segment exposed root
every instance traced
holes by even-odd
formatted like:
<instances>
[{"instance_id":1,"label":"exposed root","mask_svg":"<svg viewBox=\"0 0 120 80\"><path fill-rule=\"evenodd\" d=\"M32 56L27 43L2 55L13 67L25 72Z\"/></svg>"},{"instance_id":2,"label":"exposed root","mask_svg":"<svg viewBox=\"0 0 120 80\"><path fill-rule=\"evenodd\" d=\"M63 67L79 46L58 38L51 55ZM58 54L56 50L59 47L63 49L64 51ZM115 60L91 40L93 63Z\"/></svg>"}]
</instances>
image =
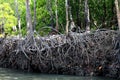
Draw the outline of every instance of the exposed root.
<instances>
[{"instance_id":1,"label":"exposed root","mask_svg":"<svg viewBox=\"0 0 120 80\"><path fill-rule=\"evenodd\" d=\"M39 35L36 37L29 37L26 39L21 40L19 39L6 39L5 43L0 48L4 48L3 49L0 53L0 65L3 67L10 67L24 70L31 71L35 71L44 73L48 73L67 74L71 74L84 76L85 75L100 75L114 77L118 77L120 72L120 64L119 66L120 60L120 53L119 55L120 48L119 44L120 40L118 38L117 40L119 34L115 31L96 31L93 33L86 34L82 33L70 33L66 36L67 35L55 35L44 37L40 37ZM113 72L112 74L110 70L114 71L114 74ZM113 67L110 66L115 66ZM117 54L117 58L116 56Z\"/></svg>"}]
</instances>

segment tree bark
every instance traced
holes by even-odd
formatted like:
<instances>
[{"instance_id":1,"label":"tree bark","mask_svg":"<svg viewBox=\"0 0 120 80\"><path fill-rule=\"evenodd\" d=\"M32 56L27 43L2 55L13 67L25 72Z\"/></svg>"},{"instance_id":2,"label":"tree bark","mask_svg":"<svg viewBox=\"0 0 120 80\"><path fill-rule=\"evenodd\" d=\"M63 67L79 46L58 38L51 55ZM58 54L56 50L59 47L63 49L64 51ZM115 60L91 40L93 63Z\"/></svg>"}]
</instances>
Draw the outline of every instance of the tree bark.
<instances>
[{"instance_id":1,"label":"tree bark","mask_svg":"<svg viewBox=\"0 0 120 80\"><path fill-rule=\"evenodd\" d=\"M33 36L33 29L31 17L30 10L30 5L29 0L26 0L26 16L27 28L27 36L30 36L28 37Z\"/></svg>"},{"instance_id":2,"label":"tree bark","mask_svg":"<svg viewBox=\"0 0 120 80\"><path fill-rule=\"evenodd\" d=\"M88 0L85 0L85 24L87 33L89 30L90 32L90 18L89 15L90 17L89 12Z\"/></svg>"},{"instance_id":3,"label":"tree bark","mask_svg":"<svg viewBox=\"0 0 120 80\"><path fill-rule=\"evenodd\" d=\"M116 13L117 14L118 26L120 32L120 13L118 4L118 0L115 0Z\"/></svg>"},{"instance_id":4,"label":"tree bark","mask_svg":"<svg viewBox=\"0 0 120 80\"><path fill-rule=\"evenodd\" d=\"M68 15L69 17L68 12L68 7L69 9L68 4L68 0L65 0L65 4L66 12L66 34L68 34L68 30L69 22L69 18Z\"/></svg>"},{"instance_id":5,"label":"tree bark","mask_svg":"<svg viewBox=\"0 0 120 80\"><path fill-rule=\"evenodd\" d=\"M36 0L34 0L34 21L33 30L35 30L36 24Z\"/></svg>"}]
</instances>

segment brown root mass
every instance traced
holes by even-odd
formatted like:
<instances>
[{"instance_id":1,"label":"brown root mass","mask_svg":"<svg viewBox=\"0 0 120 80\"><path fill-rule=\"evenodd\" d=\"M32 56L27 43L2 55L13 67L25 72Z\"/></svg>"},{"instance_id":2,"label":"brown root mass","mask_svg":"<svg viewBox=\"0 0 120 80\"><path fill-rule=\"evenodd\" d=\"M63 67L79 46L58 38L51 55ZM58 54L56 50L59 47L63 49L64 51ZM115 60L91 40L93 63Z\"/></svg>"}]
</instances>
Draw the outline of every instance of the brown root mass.
<instances>
[{"instance_id":1,"label":"brown root mass","mask_svg":"<svg viewBox=\"0 0 120 80\"><path fill-rule=\"evenodd\" d=\"M105 76L117 78L120 78L120 36L119 32L113 31L96 31L93 33L88 34L82 33L68 33L70 34L66 36L64 35L54 35L46 37L37 37L32 39L26 38L28 39L16 39L10 38L12 39L6 39L0 43L0 66L2 67L11 68L29 71L36 72L47 73L66 74L76 75L85 76Z\"/></svg>"}]
</instances>

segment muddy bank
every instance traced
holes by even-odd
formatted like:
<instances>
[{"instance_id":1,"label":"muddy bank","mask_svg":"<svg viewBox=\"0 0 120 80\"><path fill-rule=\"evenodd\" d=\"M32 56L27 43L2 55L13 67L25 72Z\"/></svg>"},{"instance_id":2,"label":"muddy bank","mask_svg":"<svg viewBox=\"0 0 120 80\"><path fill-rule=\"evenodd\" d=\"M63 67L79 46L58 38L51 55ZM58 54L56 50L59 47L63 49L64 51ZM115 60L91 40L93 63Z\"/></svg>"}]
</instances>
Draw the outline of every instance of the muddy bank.
<instances>
[{"instance_id":1,"label":"muddy bank","mask_svg":"<svg viewBox=\"0 0 120 80\"><path fill-rule=\"evenodd\" d=\"M34 72L46 73L65 74L75 75L84 76L104 76L109 77L120 78L120 36L118 32L114 31L95 31L95 32L88 34L80 33L71 33L67 36L63 35L56 35L45 37L37 37L31 40L29 39L20 39L22 40L16 39L9 39L1 40L0 47L0 66L2 67L11 68L29 71Z\"/></svg>"}]
</instances>

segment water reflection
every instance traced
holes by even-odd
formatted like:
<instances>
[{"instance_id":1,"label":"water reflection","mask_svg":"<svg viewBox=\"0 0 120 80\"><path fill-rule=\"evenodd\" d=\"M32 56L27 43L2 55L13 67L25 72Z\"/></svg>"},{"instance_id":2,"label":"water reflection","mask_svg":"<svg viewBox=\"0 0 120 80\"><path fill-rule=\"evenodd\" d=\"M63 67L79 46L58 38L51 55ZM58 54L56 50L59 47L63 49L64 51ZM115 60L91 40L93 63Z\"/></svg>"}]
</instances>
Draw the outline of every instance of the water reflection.
<instances>
[{"instance_id":1,"label":"water reflection","mask_svg":"<svg viewBox=\"0 0 120 80\"><path fill-rule=\"evenodd\" d=\"M117 79L113 79L98 77L83 77L73 76L59 75L47 75L35 73L27 73L14 70L7 69L1 68L0 69L0 80L115 80Z\"/></svg>"}]
</instances>

